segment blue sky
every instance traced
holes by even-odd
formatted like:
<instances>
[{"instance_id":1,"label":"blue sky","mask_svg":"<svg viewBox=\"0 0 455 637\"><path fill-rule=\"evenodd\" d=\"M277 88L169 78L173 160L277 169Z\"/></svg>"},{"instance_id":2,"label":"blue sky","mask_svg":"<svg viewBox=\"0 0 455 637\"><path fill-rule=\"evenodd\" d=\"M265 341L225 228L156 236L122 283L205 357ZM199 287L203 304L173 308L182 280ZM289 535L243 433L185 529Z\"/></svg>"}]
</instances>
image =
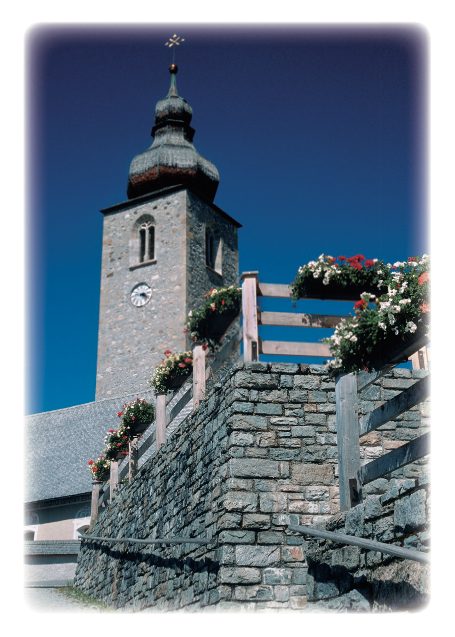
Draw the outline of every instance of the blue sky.
<instances>
[{"instance_id":1,"label":"blue sky","mask_svg":"<svg viewBox=\"0 0 455 637\"><path fill-rule=\"evenodd\" d=\"M418 27L335 27L329 28L226 26L197 27L185 25L150 27L39 27L29 32L27 43L27 227L27 414L89 402L94 400L101 255L102 216L99 210L125 200L128 169L133 156L150 146L155 103L168 93L171 55L164 43L175 32L186 40L177 51L177 90L193 107L194 142L198 151L216 165L221 176L215 203L243 225L239 233L240 271L257 270L263 282L290 283L299 266L323 253L349 256L358 253L392 262L430 251L427 224L427 93L428 36ZM264 328L261 337L286 340L316 340L325 335L315 330ZM296 311L335 314L349 312L350 303L298 302ZM292 311L290 301L267 300L262 308Z\"/></svg>"}]
</instances>

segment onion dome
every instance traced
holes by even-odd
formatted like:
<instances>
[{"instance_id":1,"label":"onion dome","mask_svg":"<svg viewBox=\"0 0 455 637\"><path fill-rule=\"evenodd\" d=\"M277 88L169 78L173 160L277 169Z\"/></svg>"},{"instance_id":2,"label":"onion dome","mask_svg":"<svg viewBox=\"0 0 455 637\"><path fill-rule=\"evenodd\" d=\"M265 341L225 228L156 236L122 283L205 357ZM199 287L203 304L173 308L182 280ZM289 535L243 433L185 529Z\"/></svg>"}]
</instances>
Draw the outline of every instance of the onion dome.
<instances>
[{"instance_id":1,"label":"onion dome","mask_svg":"<svg viewBox=\"0 0 455 637\"><path fill-rule=\"evenodd\" d=\"M192 107L178 95L176 81L177 66L173 64L169 68L171 75L171 85L167 97L157 103L155 111L155 123L151 133L154 141L150 148L136 156L131 163L128 180L127 195L130 199L176 185L187 184L192 186L211 201L215 198L220 176L215 166L197 152L192 142L195 131L190 125L192 117Z\"/></svg>"}]
</instances>

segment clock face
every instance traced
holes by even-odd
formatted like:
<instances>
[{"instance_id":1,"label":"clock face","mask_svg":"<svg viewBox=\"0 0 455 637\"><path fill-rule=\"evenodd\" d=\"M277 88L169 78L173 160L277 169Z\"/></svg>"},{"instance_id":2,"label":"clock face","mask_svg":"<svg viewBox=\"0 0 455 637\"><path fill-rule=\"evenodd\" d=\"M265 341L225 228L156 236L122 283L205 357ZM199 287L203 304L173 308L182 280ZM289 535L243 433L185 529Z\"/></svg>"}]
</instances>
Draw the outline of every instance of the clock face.
<instances>
[{"instance_id":1,"label":"clock face","mask_svg":"<svg viewBox=\"0 0 455 637\"><path fill-rule=\"evenodd\" d=\"M138 285L132 290L131 295L131 301L133 305L139 307L145 305L150 299L152 295L152 291L150 287L146 284L143 283Z\"/></svg>"}]
</instances>

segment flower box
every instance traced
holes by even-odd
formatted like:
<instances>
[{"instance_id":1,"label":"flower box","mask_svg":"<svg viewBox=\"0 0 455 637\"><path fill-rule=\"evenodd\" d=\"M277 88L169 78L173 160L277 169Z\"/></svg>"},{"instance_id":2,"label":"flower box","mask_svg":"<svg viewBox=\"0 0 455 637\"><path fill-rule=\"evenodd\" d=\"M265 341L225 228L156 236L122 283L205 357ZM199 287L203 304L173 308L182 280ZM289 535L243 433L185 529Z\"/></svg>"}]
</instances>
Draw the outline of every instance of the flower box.
<instances>
[{"instance_id":1,"label":"flower box","mask_svg":"<svg viewBox=\"0 0 455 637\"><path fill-rule=\"evenodd\" d=\"M364 284L358 285L352 284L344 286L332 280L328 285L324 285L322 279L312 279L307 279L307 280L299 285L299 298L306 298L355 301L359 300L361 294L365 292L379 296L383 293L384 289L372 284Z\"/></svg>"},{"instance_id":2,"label":"flower box","mask_svg":"<svg viewBox=\"0 0 455 637\"><path fill-rule=\"evenodd\" d=\"M105 482L109 481L110 477L110 470L107 470L105 471L99 475L97 473L97 480L101 482Z\"/></svg>"},{"instance_id":3,"label":"flower box","mask_svg":"<svg viewBox=\"0 0 455 637\"><path fill-rule=\"evenodd\" d=\"M152 422L143 423L141 422L131 422L130 424L129 422L130 432L130 436L133 437L137 437L143 434L148 428L152 423Z\"/></svg>"},{"instance_id":4,"label":"flower box","mask_svg":"<svg viewBox=\"0 0 455 637\"><path fill-rule=\"evenodd\" d=\"M192 369L188 369L188 373L184 375L180 375L176 376L169 380L168 387L171 390L177 390L181 388L191 374L192 373Z\"/></svg>"},{"instance_id":5,"label":"flower box","mask_svg":"<svg viewBox=\"0 0 455 637\"><path fill-rule=\"evenodd\" d=\"M379 344L377 354L372 363L372 367L378 371L387 364L398 364L407 361L410 356L416 351L427 344L430 340L427 336L427 323L420 323L417 329L413 334L409 333L390 336L384 341Z\"/></svg>"},{"instance_id":6,"label":"flower box","mask_svg":"<svg viewBox=\"0 0 455 637\"><path fill-rule=\"evenodd\" d=\"M231 326L240 313L241 302L240 299L235 299L233 306L220 313L214 313L213 317L210 317L207 333L207 338L216 340L221 338Z\"/></svg>"},{"instance_id":7,"label":"flower box","mask_svg":"<svg viewBox=\"0 0 455 637\"><path fill-rule=\"evenodd\" d=\"M117 452L114 459L119 462L123 460L126 456L128 454L124 453L126 452L120 451L118 452Z\"/></svg>"}]
</instances>

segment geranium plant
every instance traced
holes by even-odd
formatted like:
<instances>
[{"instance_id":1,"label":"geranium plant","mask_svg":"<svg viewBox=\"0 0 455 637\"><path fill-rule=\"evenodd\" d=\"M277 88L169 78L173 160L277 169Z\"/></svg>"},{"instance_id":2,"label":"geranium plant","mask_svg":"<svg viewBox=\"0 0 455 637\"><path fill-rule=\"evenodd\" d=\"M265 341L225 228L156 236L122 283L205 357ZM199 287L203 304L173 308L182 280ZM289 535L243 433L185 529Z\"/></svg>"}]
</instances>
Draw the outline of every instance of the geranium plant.
<instances>
[{"instance_id":1,"label":"geranium plant","mask_svg":"<svg viewBox=\"0 0 455 637\"><path fill-rule=\"evenodd\" d=\"M381 287L386 287L390 277L390 272L383 262L376 259L366 259L361 253L349 258L342 256L335 258L329 255L321 254L316 261L311 261L306 265L299 268L295 280L290 285L293 299L298 300L313 292L318 283L321 290L321 284L327 287L327 293L331 292L335 294L339 293L348 292L352 289L361 289L379 293Z\"/></svg>"},{"instance_id":2,"label":"geranium plant","mask_svg":"<svg viewBox=\"0 0 455 637\"><path fill-rule=\"evenodd\" d=\"M152 388L155 390L155 394L166 394L180 384L183 384L184 380L192 373L193 367L193 352L189 351L177 354L173 354L170 350L164 352L165 358L160 365L157 366L153 377L149 382Z\"/></svg>"},{"instance_id":3,"label":"geranium plant","mask_svg":"<svg viewBox=\"0 0 455 637\"><path fill-rule=\"evenodd\" d=\"M121 424L117 430L109 430L105 437L104 441L106 446L105 450L104 450L106 458L112 460L116 458L118 453L121 452L128 456L129 450L129 442L130 436L124 424Z\"/></svg>"},{"instance_id":4,"label":"geranium plant","mask_svg":"<svg viewBox=\"0 0 455 637\"><path fill-rule=\"evenodd\" d=\"M340 322L332 336L324 341L328 343L335 359L328 364L330 368L340 372L347 372L380 369L384 363L390 348L401 344L418 331L426 330L426 334L429 335L429 316L430 306L429 302L430 260L426 254L421 258L412 256L405 262L397 262L393 265L386 265L391 274L386 293L377 298L368 293L364 293L354 307L354 315Z\"/></svg>"},{"instance_id":5,"label":"geranium plant","mask_svg":"<svg viewBox=\"0 0 455 637\"><path fill-rule=\"evenodd\" d=\"M132 429L139 424L152 422L154 420L155 410L153 404L137 397L136 401L124 404L122 411L118 412L118 417L122 419L122 428L130 438Z\"/></svg>"},{"instance_id":6,"label":"geranium plant","mask_svg":"<svg viewBox=\"0 0 455 637\"><path fill-rule=\"evenodd\" d=\"M208 343L212 348L220 343L223 333L218 333L214 327L215 320L224 314L234 316L240 312L240 308L242 295L242 289L233 285L228 287L210 290L205 296L205 302L196 310L189 311L185 332L190 334L192 341L200 343Z\"/></svg>"},{"instance_id":7,"label":"geranium plant","mask_svg":"<svg viewBox=\"0 0 455 637\"><path fill-rule=\"evenodd\" d=\"M90 460L88 463L91 474L94 480L102 481L106 481L109 479L110 465L110 460L104 456L99 456L96 461Z\"/></svg>"}]
</instances>

